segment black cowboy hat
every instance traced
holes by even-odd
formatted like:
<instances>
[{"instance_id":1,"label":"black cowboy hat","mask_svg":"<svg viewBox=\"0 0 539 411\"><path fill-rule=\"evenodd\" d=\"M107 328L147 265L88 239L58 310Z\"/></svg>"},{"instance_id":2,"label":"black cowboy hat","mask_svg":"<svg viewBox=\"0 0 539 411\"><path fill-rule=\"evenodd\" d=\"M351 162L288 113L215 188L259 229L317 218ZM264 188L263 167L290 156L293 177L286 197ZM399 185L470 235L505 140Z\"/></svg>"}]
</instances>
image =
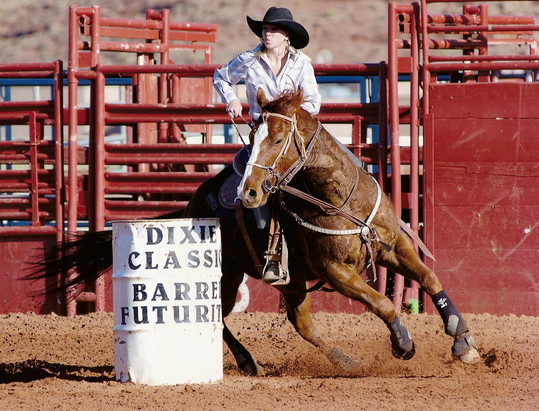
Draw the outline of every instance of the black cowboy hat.
<instances>
[{"instance_id":1,"label":"black cowboy hat","mask_svg":"<svg viewBox=\"0 0 539 411\"><path fill-rule=\"evenodd\" d=\"M291 45L297 49L301 49L308 45L309 41L309 35L306 29L300 24L293 20L293 16L289 9L285 8L270 7L266 13L262 21L257 21L248 16L246 17L248 25L257 37L262 37L262 26L265 24L270 24L280 27L288 33Z\"/></svg>"}]
</instances>

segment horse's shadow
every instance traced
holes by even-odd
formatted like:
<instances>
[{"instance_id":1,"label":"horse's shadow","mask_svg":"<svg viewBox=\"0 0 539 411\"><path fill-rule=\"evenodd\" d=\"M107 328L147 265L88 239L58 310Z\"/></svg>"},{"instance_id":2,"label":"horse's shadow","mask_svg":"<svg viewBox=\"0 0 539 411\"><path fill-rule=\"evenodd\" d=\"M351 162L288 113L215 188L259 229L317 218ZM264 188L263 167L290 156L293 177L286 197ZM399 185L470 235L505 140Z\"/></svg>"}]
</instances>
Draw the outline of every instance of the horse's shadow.
<instances>
[{"instance_id":1,"label":"horse's shadow","mask_svg":"<svg viewBox=\"0 0 539 411\"><path fill-rule=\"evenodd\" d=\"M30 382L47 378L56 378L73 381L99 382L114 381L114 366L104 366L86 367L78 365L71 365L55 363L35 359L31 359L22 362L8 363L0 363L0 384L7 384L17 382Z\"/></svg>"}]
</instances>

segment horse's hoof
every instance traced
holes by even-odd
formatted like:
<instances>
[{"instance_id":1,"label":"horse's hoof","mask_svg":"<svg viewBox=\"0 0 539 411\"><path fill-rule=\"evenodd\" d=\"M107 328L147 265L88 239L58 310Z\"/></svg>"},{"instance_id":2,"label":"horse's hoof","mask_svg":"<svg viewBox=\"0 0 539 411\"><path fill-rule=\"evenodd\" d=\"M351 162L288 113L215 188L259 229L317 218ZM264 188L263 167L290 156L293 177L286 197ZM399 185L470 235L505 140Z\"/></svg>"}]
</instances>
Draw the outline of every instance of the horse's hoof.
<instances>
[{"instance_id":1,"label":"horse's hoof","mask_svg":"<svg viewBox=\"0 0 539 411\"><path fill-rule=\"evenodd\" d=\"M414 344L410 333L400 322L400 321L397 315L396 318L391 322L387 323L388 328L391 333L390 339L392 347L392 353L394 357L399 359L408 360L414 356L415 352L415 344Z\"/></svg>"},{"instance_id":2,"label":"horse's hoof","mask_svg":"<svg viewBox=\"0 0 539 411\"><path fill-rule=\"evenodd\" d=\"M481 358L476 348L474 347L470 347L470 348L466 353L461 355L459 358L463 363L468 364L475 364L479 362Z\"/></svg>"},{"instance_id":3,"label":"horse's hoof","mask_svg":"<svg viewBox=\"0 0 539 411\"><path fill-rule=\"evenodd\" d=\"M252 364L245 364L240 367L241 372L246 375L251 376L257 376L259 371L257 366Z\"/></svg>"},{"instance_id":4,"label":"horse's hoof","mask_svg":"<svg viewBox=\"0 0 539 411\"><path fill-rule=\"evenodd\" d=\"M415 354L415 345L412 340L412 346L410 350L406 351L402 349L398 345L392 344L392 353L394 357L400 359L404 360L408 360L412 358Z\"/></svg>"},{"instance_id":5,"label":"horse's hoof","mask_svg":"<svg viewBox=\"0 0 539 411\"><path fill-rule=\"evenodd\" d=\"M259 366L254 358L249 354L248 356L240 355L236 355L236 360L238 367L242 373L251 376L256 376L263 373L263 369Z\"/></svg>"},{"instance_id":6,"label":"horse's hoof","mask_svg":"<svg viewBox=\"0 0 539 411\"><path fill-rule=\"evenodd\" d=\"M335 365L339 367L341 370L348 371L353 371L358 369L362 366L360 363L338 348L334 346L327 355L328 359Z\"/></svg>"},{"instance_id":7,"label":"horse's hoof","mask_svg":"<svg viewBox=\"0 0 539 411\"><path fill-rule=\"evenodd\" d=\"M470 334L466 333L455 339L452 349L453 356L459 358L463 363L470 364L474 364L480 362L480 356L477 350L476 344L474 338Z\"/></svg>"}]
</instances>

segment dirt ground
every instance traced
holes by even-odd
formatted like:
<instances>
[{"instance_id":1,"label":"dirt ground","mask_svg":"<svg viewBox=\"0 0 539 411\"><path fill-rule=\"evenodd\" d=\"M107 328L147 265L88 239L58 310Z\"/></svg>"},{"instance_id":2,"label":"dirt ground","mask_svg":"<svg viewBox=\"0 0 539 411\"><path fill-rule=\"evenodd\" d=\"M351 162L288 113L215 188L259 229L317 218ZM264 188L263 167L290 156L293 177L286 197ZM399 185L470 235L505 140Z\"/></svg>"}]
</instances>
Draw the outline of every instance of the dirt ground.
<instances>
[{"instance_id":1,"label":"dirt ground","mask_svg":"<svg viewBox=\"0 0 539 411\"><path fill-rule=\"evenodd\" d=\"M345 372L335 368L309 344L305 342L295 333L283 314L243 313L233 314L227 321L232 330L251 351L265 370L265 376L250 377L240 374L228 349L224 348L224 377L221 383L166 386L150 386L116 382L114 372L113 319L109 312L68 318L54 315L12 314L0 315L0 410L130 410L147 409L170 410L205 409L264 410L286 409L293 410L412 410L539 410L539 317L464 315L474 332L483 360L477 365L466 365L452 360L450 353L451 339L444 334L440 318L427 315L401 315L415 339L417 354L411 361L396 360L391 355L387 330L381 321L369 313L361 315L317 313L314 317L319 332L324 338L345 351L363 364L360 370Z\"/></svg>"}]
</instances>

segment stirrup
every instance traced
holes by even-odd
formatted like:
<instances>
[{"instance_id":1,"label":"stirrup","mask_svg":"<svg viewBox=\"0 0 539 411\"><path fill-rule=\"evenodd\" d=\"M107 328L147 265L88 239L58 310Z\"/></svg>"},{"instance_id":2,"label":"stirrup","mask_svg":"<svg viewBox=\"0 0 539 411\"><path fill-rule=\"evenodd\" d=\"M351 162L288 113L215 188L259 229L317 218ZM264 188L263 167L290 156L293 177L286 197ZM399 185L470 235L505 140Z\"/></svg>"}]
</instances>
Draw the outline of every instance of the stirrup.
<instances>
[{"instance_id":1,"label":"stirrup","mask_svg":"<svg viewBox=\"0 0 539 411\"><path fill-rule=\"evenodd\" d=\"M287 285L290 281L290 277L287 271L283 270L282 264L278 261L268 261L264 268L262 280L266 283L272 285Z\"/></svg>"}]
</instances>

